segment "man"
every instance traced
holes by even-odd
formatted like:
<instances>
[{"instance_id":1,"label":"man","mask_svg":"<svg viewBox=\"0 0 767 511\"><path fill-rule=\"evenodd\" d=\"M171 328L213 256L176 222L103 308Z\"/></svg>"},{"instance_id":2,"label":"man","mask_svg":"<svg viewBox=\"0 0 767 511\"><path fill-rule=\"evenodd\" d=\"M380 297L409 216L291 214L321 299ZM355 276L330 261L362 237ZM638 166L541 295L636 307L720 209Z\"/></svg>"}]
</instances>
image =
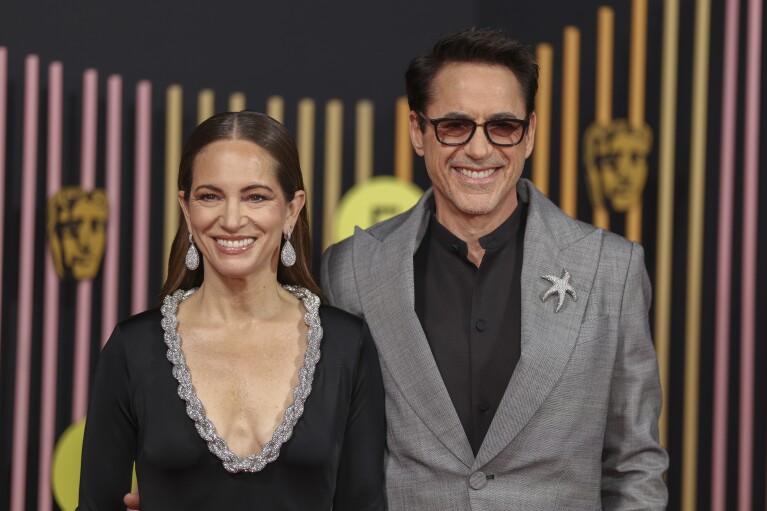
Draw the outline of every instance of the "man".
<instances>
[{"instance_id":1,"label":"man","mask_svg":"<svg viewBox=\"0 0 767 511\"><path fill-rule=\"evenodd\" d=\"M669 461L658 441L657 423L661 402L657 363L649 329L650 288L641 246L568 217L520 175L533 146L536 125L534 99L537 88L537 67L524 46L496 31L472 29L443 37L430 52L413 60L406 74L412 144L424 161L433 186L413 209L328 248L322 260L322 284L332 303L365 318L377 345L384 378L387 420L386 493L389 510L664 509L668 498L663 476Z\"/></svg>"},{"instance_id":2,"label":"man","mask_svg":"<svg viewBox=\"0 0 767 511\"><path fill-rule=\"evenodd\" d=\"M406 74L412 144L424 161L433 186L413 209L328 248L322 263L322 286L333 304L364 317L377 345L384 379L388 430L385 468L387 505L390 511L605 509L664 509L668 498L663 476L669 461L658 441L657 423L661 402L658 368L648 324L650 289L641 246L568 217L520 176L533 147L536 123L533 102L537 88L537 66L524 46L496 31L471 29L443 37L430 52L413 60Z\"/></svg>"}]
</instances>

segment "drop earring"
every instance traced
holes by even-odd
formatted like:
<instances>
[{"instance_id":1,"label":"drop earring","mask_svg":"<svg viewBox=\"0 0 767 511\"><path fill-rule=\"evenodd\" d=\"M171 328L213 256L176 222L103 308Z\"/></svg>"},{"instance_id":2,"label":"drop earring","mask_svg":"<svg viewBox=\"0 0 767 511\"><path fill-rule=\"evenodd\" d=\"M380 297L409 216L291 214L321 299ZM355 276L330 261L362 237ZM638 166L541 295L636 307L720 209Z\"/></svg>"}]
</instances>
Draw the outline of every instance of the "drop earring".
<instances>
[{"instance_id":1,"label":"drop earring","mask_svg":"<svg viewBox=\"0 0 767 511\"><path fill-rule=\"evenodd\" d=\"M185 258L185 265L187 269L191 271L196 270L199 266L200 259L199 257L199 253L194 244L193 238L191 232L189 235L189 241L190 245Z\"/></svg>"},{"instance_id":2,"label":"drop earring","mask_svg":"<svg viewBox=\"0 0 767 511\"><path fill-rule=\"evenodd\" d=\"M296 260L296 253L294 248L290 241L292 233L290 229L285 237L285 241L282 248L280 258L282 262L285 267L291 267L295 264Z\"/></svg>"}]
</instances>

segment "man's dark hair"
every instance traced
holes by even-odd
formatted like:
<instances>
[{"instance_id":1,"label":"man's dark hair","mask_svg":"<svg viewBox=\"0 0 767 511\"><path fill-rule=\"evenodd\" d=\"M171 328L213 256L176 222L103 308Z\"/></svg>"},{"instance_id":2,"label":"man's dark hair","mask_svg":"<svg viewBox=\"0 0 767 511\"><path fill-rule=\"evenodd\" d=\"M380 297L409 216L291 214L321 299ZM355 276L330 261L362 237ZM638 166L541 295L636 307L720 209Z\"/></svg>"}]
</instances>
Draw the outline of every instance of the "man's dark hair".
<instances>
[{"instance_id":1,"label":"man's dark hair","mask_svg":"<svg viewBox=\"0 0 767 511\"><path fill-rule=\"evenodd\" d=\"M533 112L536 92L538 87L538 67L532 55L526 46L498 30L472 27L458 32L448 34L441 38L428 53L415 57L411 62L405 75L409 108L414 111L423 113L432 99L432 81L444 64L460 62L495 64L507 67L512 71L519 82L525 97L527 117ZM421 120L421 129L425 129L425 123Z\"/></svg>"}]
</instances>

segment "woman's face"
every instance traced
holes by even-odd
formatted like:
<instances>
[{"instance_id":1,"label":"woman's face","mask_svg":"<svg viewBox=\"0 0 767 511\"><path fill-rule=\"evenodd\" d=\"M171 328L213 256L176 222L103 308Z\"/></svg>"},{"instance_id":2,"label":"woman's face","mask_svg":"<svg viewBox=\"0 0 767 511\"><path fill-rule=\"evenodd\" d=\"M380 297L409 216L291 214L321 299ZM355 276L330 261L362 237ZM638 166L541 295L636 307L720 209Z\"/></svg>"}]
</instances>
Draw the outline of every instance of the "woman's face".
<instances>
[{"instance_id":1,"label":"woman's face","mask_svg":"<svg viewBox=\"0 0 767 511\"><path fill-rule=\"evenodd\" d=\"M189 231L204 260L206 280L216 274L223 278L245 278L270 272L276 275L279 248L282 236L293 228L305 200L304 191L297 191L293 200L288 202L279 185L276 174L277 163L266 150L251 142L242 140L224 140L211 143L200 151L194 160L192 171L192 184L189 202L185 200L183 192L179 192L179 199Z\"/></svg>"}]
</instances>

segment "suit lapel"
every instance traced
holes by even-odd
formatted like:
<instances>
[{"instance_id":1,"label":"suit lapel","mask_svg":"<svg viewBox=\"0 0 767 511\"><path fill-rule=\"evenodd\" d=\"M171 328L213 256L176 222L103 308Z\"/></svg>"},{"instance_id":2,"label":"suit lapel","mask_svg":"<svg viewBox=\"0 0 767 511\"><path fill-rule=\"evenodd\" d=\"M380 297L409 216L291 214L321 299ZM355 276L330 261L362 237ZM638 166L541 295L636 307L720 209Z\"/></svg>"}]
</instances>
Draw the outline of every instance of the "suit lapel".
<instances>
[{"instance_id":1,"label":"suit lapel","mask_svg":"<svg viewBox=\"0 0 767 511\"><path fill-rule=\"evenodd\" d=\"M423 234L429 213L427 199L422 199L404 224L380 241L366 231L357 230L354 239L354 267L363 314L375 341L384 370L388 371L408 404L438 439L468 468L475 458L438 369L424 332L414 309L414 280L413 256Z\"/></svg>"},{"instance_id":2,"label":"suit lapel","mask_svg":"<svg viewBox=\"0 0 767 511\"><path fill-rule=\"evenodd\" d=\"M529 197L528 219L525 232L521 287L521 356L473 466L476 470L498 455L516 436L535 414L562 374L575 344L596 273L602 232L597 230L588 233L526 183L521 182L520 195ZM557 295L552 296L544 303L541 298L551 285L542 275L561 277L564 269L571 274L570 284L577 292L577 302L567 295L561 310L555 314Z\"/></svg>"}]
</instances>

